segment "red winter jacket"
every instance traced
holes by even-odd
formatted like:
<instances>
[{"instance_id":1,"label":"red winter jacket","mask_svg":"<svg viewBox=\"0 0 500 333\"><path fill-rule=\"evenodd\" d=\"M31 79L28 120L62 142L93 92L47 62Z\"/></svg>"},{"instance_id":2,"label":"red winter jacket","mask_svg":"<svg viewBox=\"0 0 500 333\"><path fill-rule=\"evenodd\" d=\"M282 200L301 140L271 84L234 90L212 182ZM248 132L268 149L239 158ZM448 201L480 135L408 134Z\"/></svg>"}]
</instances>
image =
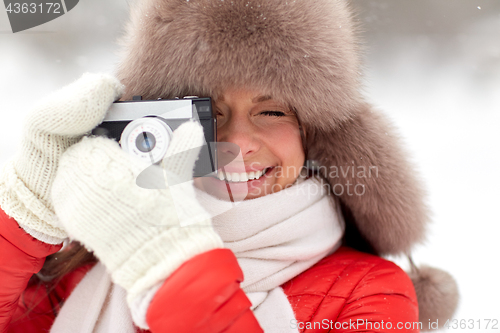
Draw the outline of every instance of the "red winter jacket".
<instances>
[{"instance_id":1,"label":"red winter jacket","mask_svg":"<svg viewBox=\"0 0 500 333\"><path fill-rule=\"evenodd\" d=\"M290 328L298 328L300 332L387 332L397 330L408 332L418 332L418 308L413 286L407 275L396 265L378 257L342 247L333 254L323 259L311 268L285 283L282 287L290 302L296 318L290 322ZM148 309L147 320L152 333L175 332L263 332L249 307L251 303L238 285L243 279L242 272L233 253L227 249L217 249L199 255L186 262L166 280L153 299ZM50 295L44 290L34 287L26 289L29 278L41 269L47 255L57 252L61 246L47 245L29 236L11 219L0 210L0 332L18 333L47 332L53 323L60 299L55 298L56 293L64 300L93 265L82 267L66 275ZM34 307L33 311L26 315L27 309Z\"/></svg>"}]
</instances>

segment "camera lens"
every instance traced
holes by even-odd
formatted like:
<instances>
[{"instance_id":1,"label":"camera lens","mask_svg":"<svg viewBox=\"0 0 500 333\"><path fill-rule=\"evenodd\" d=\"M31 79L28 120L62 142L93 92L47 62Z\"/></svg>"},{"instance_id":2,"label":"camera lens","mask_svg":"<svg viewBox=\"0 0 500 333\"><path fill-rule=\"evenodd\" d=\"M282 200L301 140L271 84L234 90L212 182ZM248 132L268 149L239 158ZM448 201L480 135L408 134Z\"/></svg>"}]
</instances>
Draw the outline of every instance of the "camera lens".
<instances>
[{"instance_id":1,"label":"camera lens","mask_svg":"<svg viewBox=\"0 0 500 333\"><path fill-rule=\"evenodd\" d=\"M156 144L156 139L154 135L152 133L148 132L143 132L137 136L136 141L136 147L142 152L149 152L153 150Z\"/></svg>"},{"instance_id":2,"label":"camera lens","mask_svg":"<svg viewBox=\"0 0 500 333\"><path fill-rule=\"evenodd\" d=\"M136 119L127 124L120 137L120 142L123 150L136 156L148 163L156 163L162 160L165 155L170 143L172 133L171 128L167 125L165 121L158 117L146 117Z\"/></svg>"}]
</instances>

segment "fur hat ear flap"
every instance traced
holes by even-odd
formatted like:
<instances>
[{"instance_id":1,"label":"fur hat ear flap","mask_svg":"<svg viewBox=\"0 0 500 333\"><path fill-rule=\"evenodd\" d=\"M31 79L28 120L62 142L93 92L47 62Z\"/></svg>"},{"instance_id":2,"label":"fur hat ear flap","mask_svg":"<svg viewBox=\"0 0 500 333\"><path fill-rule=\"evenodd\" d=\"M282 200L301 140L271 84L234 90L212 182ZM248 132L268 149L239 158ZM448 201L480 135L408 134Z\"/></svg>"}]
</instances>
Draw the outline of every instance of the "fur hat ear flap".
<instances>
[{"instance_id":1,"label":"fur hat ear flap","mask_svg":"<svg viewBox=\"0 0 500 333\"><path fill-rule=\"evenodd\" d=\"M320 174L328 181L332 191L350 211L356 227L361 235L379 255L408 253L414 244L423 240L428 217L427 209L423 200L423 191L414 170L399 143L399 139L383 116L366 104L362 104L351 112L353 118L343 122L336 128L329 132L325 132L309 124L304 124L307 135L308 151L308 158L318 161ZM355 243L350 245L356 247Z\"/></svg>"},{"instance_id":2,"label":"fur hat ear flap","mask_svg":"<svg viewBox=\"0 0 500 333\"><path fill-rule=\"evenodd\" d=\"M453 277L448 273L439 269L427 266L423 266L417 268L409 256L411 267L411 271L408 273L413 283L417 296L419 307L419 320L423 325L423 330L430 330L429 323L438 323L440 329L445 322L453 317L457 307L459 299L459 293L457 284Z\"/></svg>"}]
</instances>

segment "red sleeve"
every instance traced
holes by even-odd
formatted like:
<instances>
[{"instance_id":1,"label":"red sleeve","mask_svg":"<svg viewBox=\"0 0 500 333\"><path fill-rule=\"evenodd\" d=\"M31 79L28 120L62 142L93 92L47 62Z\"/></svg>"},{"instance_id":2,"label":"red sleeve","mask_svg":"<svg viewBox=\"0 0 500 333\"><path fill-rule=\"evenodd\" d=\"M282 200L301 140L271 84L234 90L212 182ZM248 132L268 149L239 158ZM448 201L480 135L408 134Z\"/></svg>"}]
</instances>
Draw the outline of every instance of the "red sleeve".
<instances>
[{"instance_id":1,"label":"red sleeve","mask_svg":"<svg viewBox=\"0 0 500 333\"><path fill-rule=\"evenodd\" d=\"M363 253L347 247L340 247L336 252L325 258L309 269L286 283L282 287L292 306L296 320L293 324L303 333L336 332L392 332L396 331L413 332L419 332L418 313L418 305L414 288L410 279L404 271L393 263L376 256Z\"/></svg>"},{"instance_id":2,"label":"red sleeve","mask_svg":"<svg viewBox=\"0 0 500 333\"><path fill-rule=\"evenodd\" d=\"M0 208L0 332L5 332L16 310L17 310L20 297L27 285L29 280L33 274L39 272L45 261L45 257L58 251L62 245L52 245L44 243L34 238L28 234L18 225L16 221L8 216Z\"/></svg>"},{"instance_id":3,"label":"red sleeve","mask_svg":"<svg viewBox=\"0 0 500 333\"><path fill-rule=\"evenodd\" d=\"M221 332L228 333L233 332L244 333L263 332L250 308L251 304L247 297L240 287L240 283L243 279L243 274L233 253L227 249L216 249L196 256L179 267L165 282L155 295L148 309L146 320L152 333L175 332L193 332L212 333Z\"/></svg>"},{"instance_id":4,"label":"red sleeve","mask_svg":"<svg viewBox=\"0 0 500 333\"><path fill-rule=\"evenodd\" d=\"M393 263L388 261L384 261L372 268L359 282L349 298L336 321L341 329L336 329L331 332L393 332L397 330L407 332L419 332L421 328L418 315L418 305L413 285L409 277L403 270Z\"/></svg>"}]
</instances>

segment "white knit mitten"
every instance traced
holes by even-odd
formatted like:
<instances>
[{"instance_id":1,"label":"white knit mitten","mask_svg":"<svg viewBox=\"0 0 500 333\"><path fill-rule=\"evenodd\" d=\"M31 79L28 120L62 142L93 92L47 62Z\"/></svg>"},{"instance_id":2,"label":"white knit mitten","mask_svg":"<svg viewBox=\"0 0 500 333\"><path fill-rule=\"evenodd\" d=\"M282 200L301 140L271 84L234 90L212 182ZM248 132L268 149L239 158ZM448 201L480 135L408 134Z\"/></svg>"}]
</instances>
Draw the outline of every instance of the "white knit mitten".
<instances>
[{"instance_id":1,"label":"white knit mitten","mask_svg":"<svg viewBox=\"0 0 500 333\"><path fill-rule=\"evenodd\" d=\"M6 214L15 219L24 230L37 239L50 244L59 244L68 236L56 221L50 197L50 191L60 158L66 149L80 140L82 136L101 123L109 107L122 93L123 87L115 77L102 74L84 74L82 78L58 91L42 101L28 116L25 122L23 137L20 149L14 158L6 164L0 172L0 205Z\"/></svg>"},{"instance_id":2,"label":"white knit mitten","mask_svg":"<svg viewBox=\"0 0 500 333\"><path fill-rule=\"evenodd\" d=\"M137 185L137 176L148 167L144 162L122 151L117 143L105 138L86 138L66 151L60 162L60 167L53 186L52 197L57 215L69 236L79 241L96 255L109 271L113 281L126 289L128 303L132 309L149 297L169 275L183 263L196 255L215 248L223 248L223 242L212 228L210 216L196 199L192 180L181 183L176 178L188 169L191 174L204 138L201 125L190 121L180 126L173 134L172 140L163 164L167 181L176 185L161 189L146 189ZM145 311L139 313L132 311L132 317L139 327L146 328ZM151 171L151 165L147 170L150 177L163 176L155 181L165 182L164 173Z\"/></svg>"}]
</instances>

